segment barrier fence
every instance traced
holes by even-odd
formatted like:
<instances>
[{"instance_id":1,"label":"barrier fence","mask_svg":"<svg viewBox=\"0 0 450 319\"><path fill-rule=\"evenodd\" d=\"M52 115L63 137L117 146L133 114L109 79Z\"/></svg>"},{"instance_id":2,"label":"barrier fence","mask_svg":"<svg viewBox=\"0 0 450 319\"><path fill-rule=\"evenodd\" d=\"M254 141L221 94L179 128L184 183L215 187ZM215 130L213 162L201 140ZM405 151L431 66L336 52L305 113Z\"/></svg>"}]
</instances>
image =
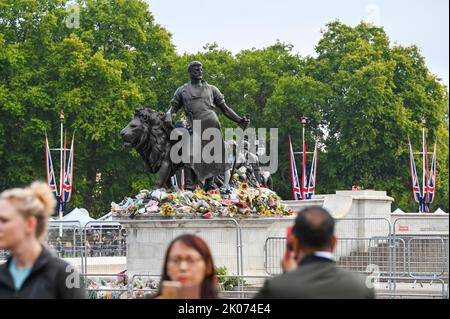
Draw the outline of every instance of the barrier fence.
<instances>
[{"instance_id":1,"label":"barrier fence","mask_svg":"<svg viewBox=\"0 0 450 319\"><path fill-rule=\"evenodd\" d=\"M101 226L94 222L83 227L75 221L50 221L46 244L60 256L76 266L86 279L90 297L103 298L141 298L145 292L156 291L160 275L141 274L132 276L131 281L126 274L117 274L126 270L127 238L135 223L156 224L163 228L172 228L170 235L166 239L167 245L176 236L182 233L195 233L203 237L210 246L215 260L227 260L234 265L230 270L232 275L221 276L221 297L249 298L261 287L264 280L281 273L280 261L285 253L286 245L286 237L267 237L264 246L264 268L267 276L246 276L244 272L242 229L238 221L234 219L215 220L197 219L188 219L176 220L178 227L174 225L173 220L127 220L125 227L117 226L117 222L106 222ZM431 227L428 235L419 235L413 231L406 232L400 231L400 224L405 230L405 224L409 223L413 229L418 227L415 219L410 217L399 218L392 224L389 220L380 218L348 218L338 219L336 225L337 243L335 255L338 267L361 273L373 278L377 278L377 298L448 298L449 250L449 237L447 232ZM434 217L444 225L448 228L448 217ZM7 258L8 252L0 251L0 263ZM208 229L214 228L216 232L202 233L205 228L204 222ZM162 255L154 257L162 264ZM111 266L110 262L117 262L117 268ZM218 242L223 244L215 246Z\"/></svg>"},{"instance_id":2,"label":"barrier fence","mask_svg":"<svg viewBox=\"0 0 450 319\"><path fill-rule=\"evenodd\" d=\"M226 265L229 271L240 275L242 270L242 246L241 233L239 225L235 219L221 219L217 220L197 219L154 219L152 220L127 220L123 222L123 227L128 232L127 236L129 240L128 252L130 253L128 263L135 263L133 266L144 272L144 268L155 269L159 272L163 263L164 255L168 244L176 237L185 233L194 233L204 239L209 245L217 266ZM101 270L93 263L110 265L103 268L106 272L125 270L116 267L123 265L126 270L127 261L125 258L121 259L104 257L90 258L85 250L84 255L84 263L83 273L89 273L90 269ZM153 230L145 233L134 234L135 225L149 227ZM146 257L152 257L147 259L152 264L140 265L140 260ZM86 232L89 231L91 223L87 223L84 229L85 238L87 238ZM164 231L158 233L158 229L163 229ZM132 246L129 242L133 242Z\"/></svg>"},{"instance_id":3,"label":"barrier fence","mask_svg":"<svg viewBox=\"0 0 450 319\"><path fill-rule=\"evenodd\" d=\"M46 239L47 246L57 254L60 258L64 258L80 271L83 266L83 256L81 252L84 244L81 223L75 220L73 221L50 221L48 224L48 228L45 241Z\"/></svg>"},{"instance_id":4,"label":"barrier fence","mask_svg":"<svg viewBox=\"0 0 450 319\"><path fill-rule=\"evenodd\" d=\"M449 220L448 216L434 216L433 219L438 226L423 225L423 218L417 217L406 217L396 219L393 224L393 232L392 237L394 241L400 239L403 241L404 250L400 249L394 250L393 255L394 274L402 274L414 278L426 278L433 279L440 278L448 282L449 274ZM403 269L396 269L399 265L398 258L405 258L406 261ZM428 233L427 235L418 235L418 233Z\"/></svg>"},{"instance_id":5,"label":"barrier fence","mask_svg":"<svg viewBox=\"0 0 450 319\"><path fill-rule=\"evenodd\" d=\"M160 279L160 275L136 274L130 277L128 275L88 274L83 275L89 299L135 299L152 298L156 296L159 289ZM443 299L448 298L448 284L441 279L437 279L431 286L428 278L415 278L384 276L379 275L368 277L369 285L373 286L377 299L409 299L413 298L428 299ZM219 298L228 298L239 299L254 298L263 285L265 280L272 278L274 276L217 276L219 281ZM243 283L240 287L238 285L227 287L223 283L239 281ZM397 280L395 291L391 283L393 279ZM247 284L252 281L254 284Z\"/></svg>"}]
</instances>

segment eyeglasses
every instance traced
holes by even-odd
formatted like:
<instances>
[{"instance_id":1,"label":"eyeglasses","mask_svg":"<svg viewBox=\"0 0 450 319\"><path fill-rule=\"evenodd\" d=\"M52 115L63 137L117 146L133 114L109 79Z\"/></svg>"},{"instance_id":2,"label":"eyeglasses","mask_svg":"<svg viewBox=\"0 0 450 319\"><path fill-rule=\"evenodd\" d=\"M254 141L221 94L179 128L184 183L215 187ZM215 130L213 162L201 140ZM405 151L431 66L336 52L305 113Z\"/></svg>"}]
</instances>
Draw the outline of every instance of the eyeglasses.
<instances>
[{"instance_id":1,"label":"eyeglasses","mask_svg":"<svg viewBox=\"0 0 450 319\"><path fill-rule=\"evenodd\" d=\"M174 258L170 258L168 259L168 263L178 266L184 261L186 262L188 266L192 266L202 260L204 259L201 257L196 258L192 258L188 257L189 258L182 258L176 257Z\"/></svg>"}]
</instances>

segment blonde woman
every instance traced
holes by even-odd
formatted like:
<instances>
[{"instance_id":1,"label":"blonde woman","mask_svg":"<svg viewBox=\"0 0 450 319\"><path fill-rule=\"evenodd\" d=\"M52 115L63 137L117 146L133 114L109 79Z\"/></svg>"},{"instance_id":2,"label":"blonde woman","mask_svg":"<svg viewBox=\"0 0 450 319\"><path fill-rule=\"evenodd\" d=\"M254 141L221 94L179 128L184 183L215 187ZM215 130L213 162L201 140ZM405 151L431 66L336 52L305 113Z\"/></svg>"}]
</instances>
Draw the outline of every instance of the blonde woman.
<instances>
[{"instance_id":1,"label":"blonde woman","mask_svg":"<svg viewBox=\"0 0 450 319\"><path fill-rule=\"evenodd\" d=\"M10 251L11 255L7 262L0 266L0 298L65 299L85 298L85 291L79 274L67 263L57 257L41 244L46 234L48 217L53 213L56 203L53 195L47 184L40 182L34 182L31 186L24 188L17 188L5 191L0 194L0 249L6 249Z\"/></svg>"}]
</instances>

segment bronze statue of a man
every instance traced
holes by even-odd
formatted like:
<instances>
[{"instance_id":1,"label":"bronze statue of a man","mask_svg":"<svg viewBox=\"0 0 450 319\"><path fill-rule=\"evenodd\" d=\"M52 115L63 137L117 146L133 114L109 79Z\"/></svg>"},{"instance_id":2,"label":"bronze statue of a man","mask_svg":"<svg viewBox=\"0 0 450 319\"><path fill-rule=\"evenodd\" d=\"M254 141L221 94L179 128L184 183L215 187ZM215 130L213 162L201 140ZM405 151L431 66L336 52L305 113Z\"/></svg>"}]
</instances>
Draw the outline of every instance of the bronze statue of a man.
<instances>
[{"instance_id":1,"label":"bronze statue of a man","mask_svg":"<svg viewBox=\"0 0 450 319\"><path fill-rule=\"evenodd\" d=\"M170 103L170 107L166 115L165 121L170 125L173 123L172 114L176 114L182 106L183 107L190 125L196 120L201 121L201 129L202 133L209 128L221 129L219 119L215 111L219 108L225 116L237 123L244 129L248 126L250 120L236 114L225 102L224 97L216 87L207 83L203 78L203 70L202 65L199 61L194 61L189 64L188 70L190 77L190 81L177 89ZM222 156L221 161L206 162L202 159L201 163L185 163L186 170L185 171L186 189L193 189L194 187L192 180L196 179L205 183L205 189L209 189L214 188L213 180L215 176L223 175L226 168L224 145L223 136L221 135ZM210 140L201 139L201 150L206 145L211 142L214 137L213 135Z\"/></svg>"}]
</instances>

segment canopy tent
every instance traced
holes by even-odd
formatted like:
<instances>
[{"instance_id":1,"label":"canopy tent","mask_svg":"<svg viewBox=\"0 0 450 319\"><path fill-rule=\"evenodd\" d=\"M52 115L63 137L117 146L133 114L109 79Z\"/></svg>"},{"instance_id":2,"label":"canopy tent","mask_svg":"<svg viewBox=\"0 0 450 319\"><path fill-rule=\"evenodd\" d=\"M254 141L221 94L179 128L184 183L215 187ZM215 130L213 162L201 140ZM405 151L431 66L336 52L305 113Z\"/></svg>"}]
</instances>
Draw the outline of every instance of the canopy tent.
<instances>
[{"instance_id":1,"label":"canopy tent","mask_svg":"<svg viewBox=\"0 0 450 319\"><path fill-rule=\"evenodd\" d=\"M82 208L76 208L62 218L63 224L65 227L68 226L74 227L81 226L81 229L85 227L87 223L94 221L96 220L92 218L91 218L88 213L86 209ZM58 220L55 221L59 221L59 218Z\"/></svg>"},{"instance_id":2,"label":"canopy tent","mask_svg":"<svg viewBox=\"0 0 450 319\"><path fill-rule=\"evenodd\" d=\"M438 208L434 213L434 214L447 215L449 214L445 212L445 211L440 208Z\"/></svg>"},{"instance_id":3,"label":"canopy tent","mask_svg":"<svg viewBox=\"0 0 450 319\"><path fill-rule=\"evenodd\" d=\"M113 216L112 212L111 212L97 219L96 222L91 223L88 225L97 226L106 226L104 227L111 226L116 227L121 225L120 223L116 222L113 221Z\"/></svg>"}]
</instances>

